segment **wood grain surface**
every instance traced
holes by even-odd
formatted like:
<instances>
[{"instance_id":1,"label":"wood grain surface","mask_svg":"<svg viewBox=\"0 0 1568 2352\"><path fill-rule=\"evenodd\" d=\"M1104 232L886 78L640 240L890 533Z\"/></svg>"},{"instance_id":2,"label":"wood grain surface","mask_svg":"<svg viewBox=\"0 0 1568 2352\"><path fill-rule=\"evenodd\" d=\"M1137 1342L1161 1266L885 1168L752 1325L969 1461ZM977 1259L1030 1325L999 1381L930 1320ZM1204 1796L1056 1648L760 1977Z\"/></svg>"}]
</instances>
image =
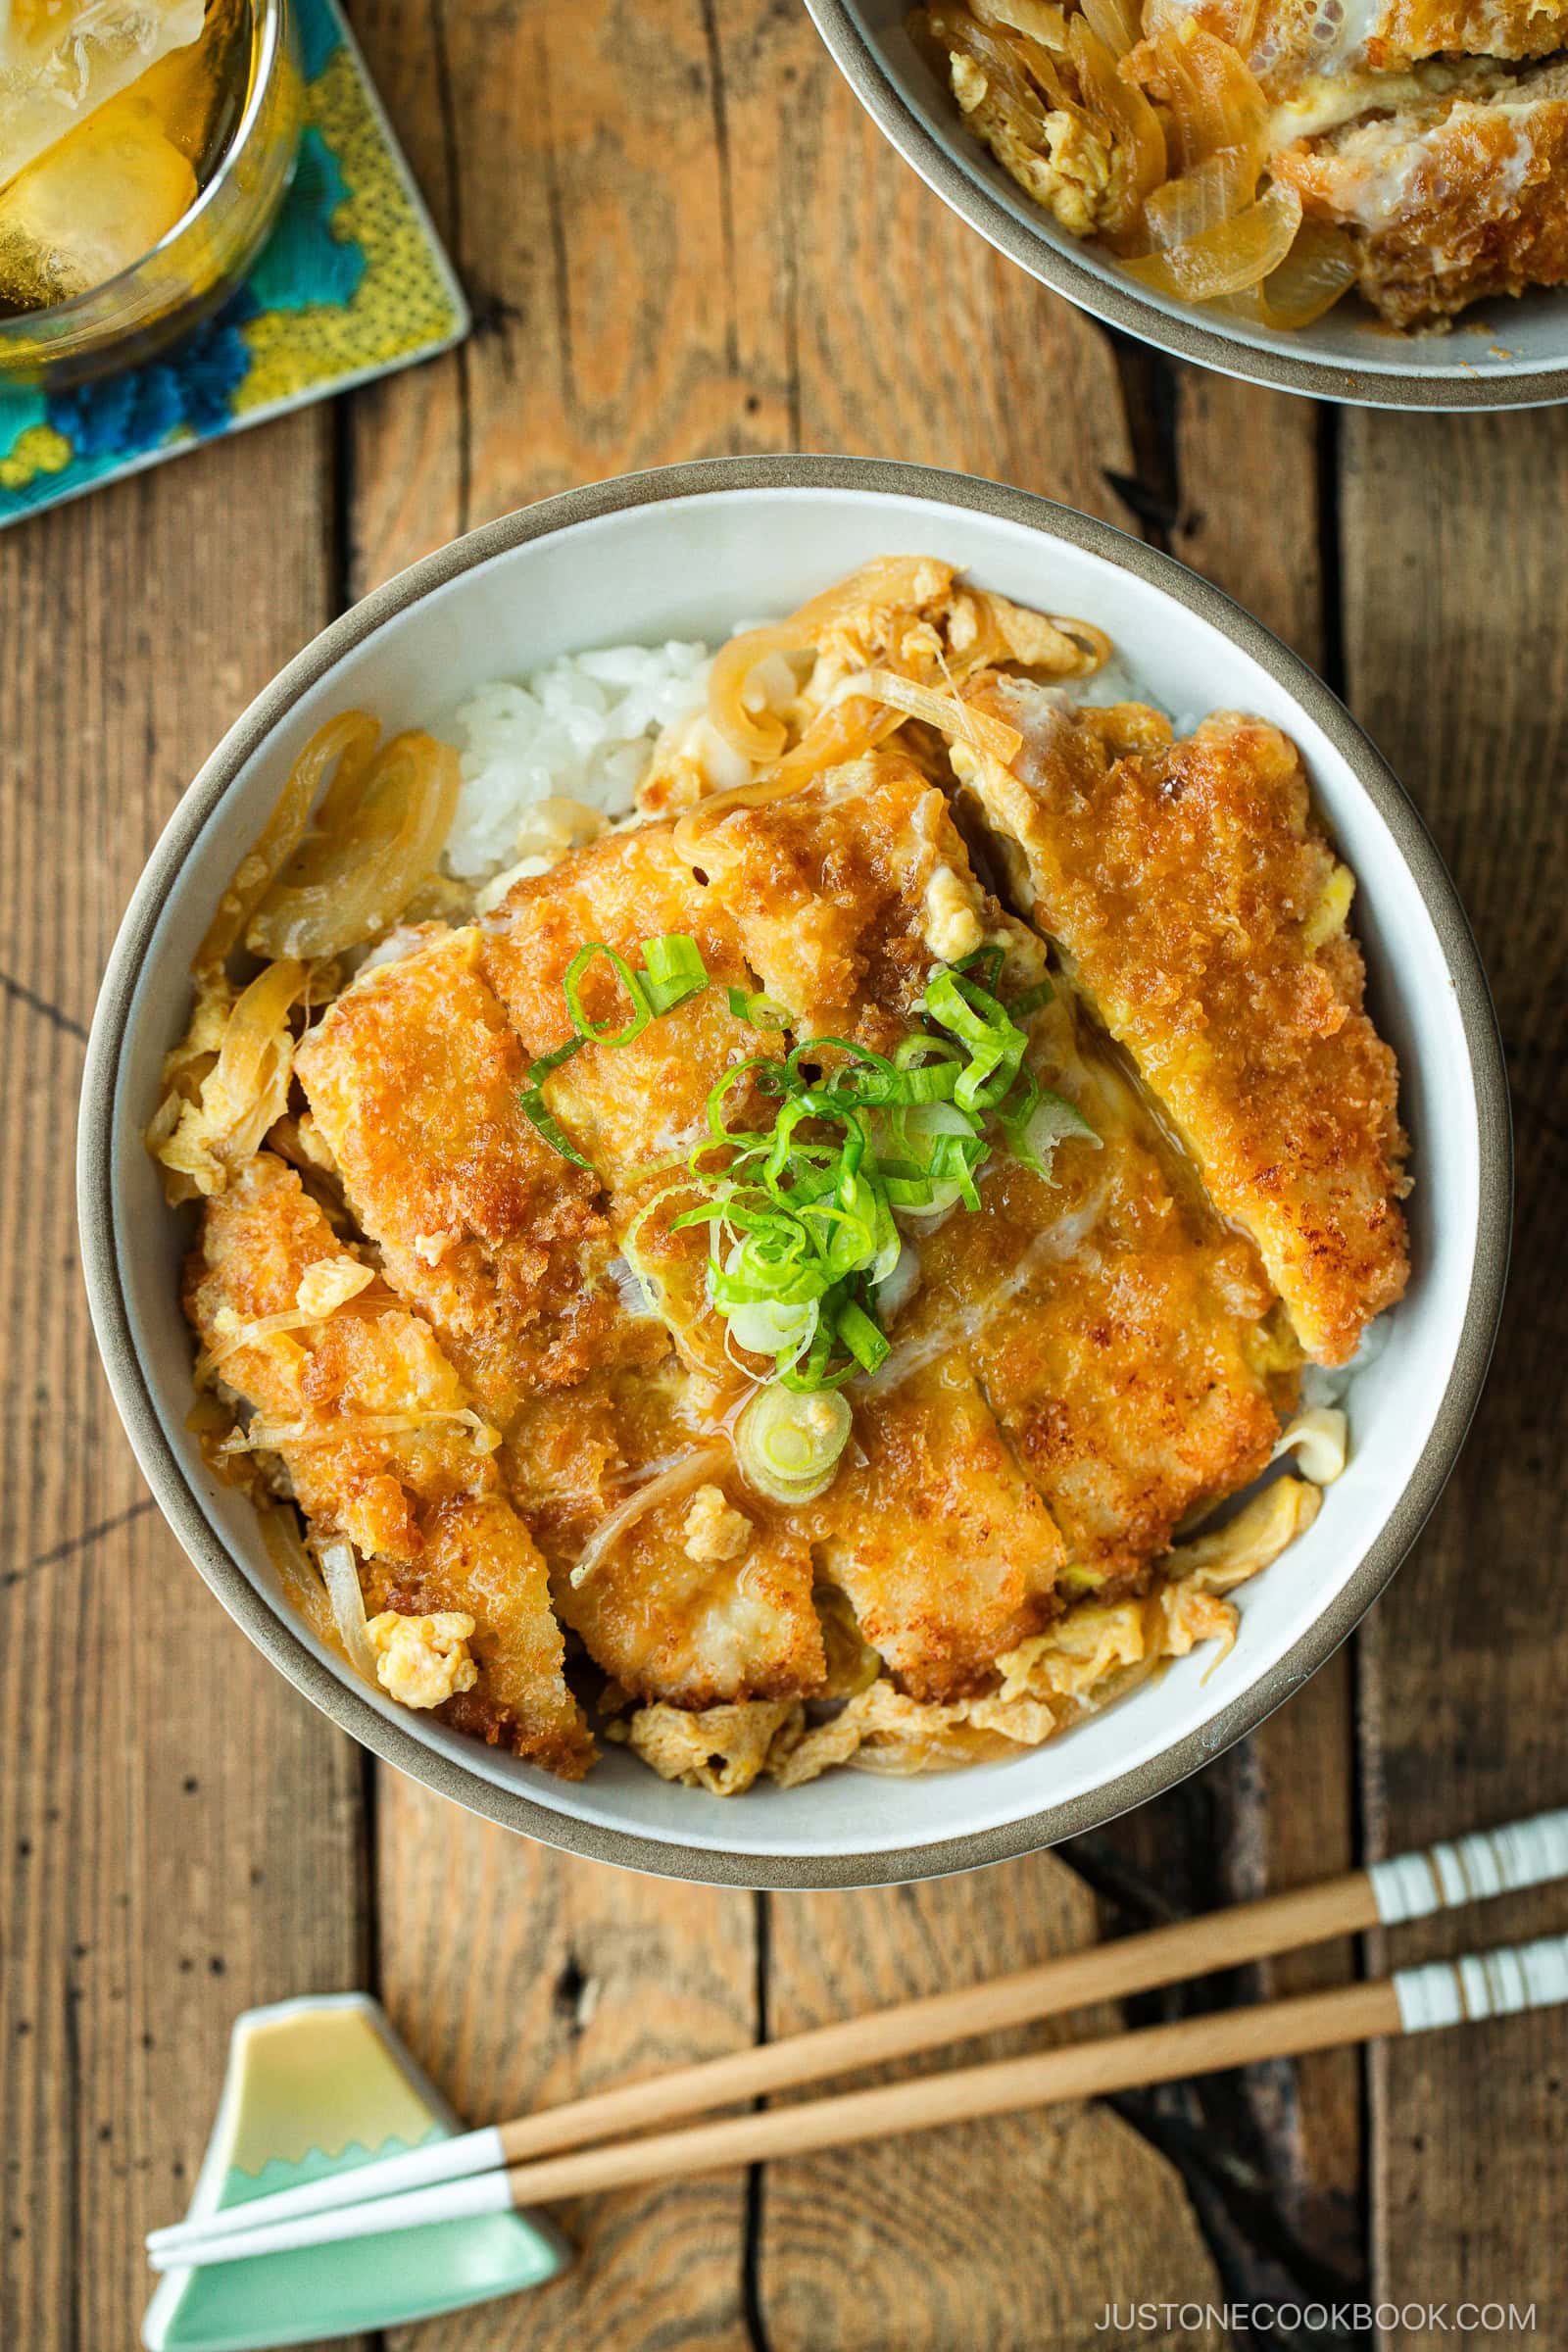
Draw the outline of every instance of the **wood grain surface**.
<instances>
[{"instance_id":1,"label":"wood grain surface","mask_svg":"<svg viewBox=\"0 0 1568 2352\"><path fill-rule=\"evenodd\" d=\"M1172 367L1056 303L961 227L883 144L840 83L796 0L350 0L356 29L476 310L466 349L338 404L242 437L0 535L0 1027L9 1127L0 1159L0 1281L14 1366L0 1402L0 2345L24 2352L121 2352L148 2294L140 2232L180 2210L209 2127L233 2012L291 1991L367 1984L459 2107L476 2122L1070 1947L1102 1930L1178 1916L1565 1795L1561 1729L1568 1633L1554 1588L1564 1473L1562 804L1568 678L1559 591L1568 419L1346 416ZM962 1881L852 1896L753 1897L616 1875L508 1838L368 1764L262 1665L186 1566L150 1506L98 1375L79 1288L69 1179L74 1092L97 975L140 862L184 782L240 705L337 608L465 527L574 482L701 454L798 447L866 451L981 472L1066 500L1168 546L1260 614L1348 695L1409 783L1458 874L1495 979L1519 1109L1521 1278L1477 1436L1416 1556L1356 1642L1252 1740L1158 1804L1069 1848ZM1159 2338L1098 2325L1106 2302L1300 2295L1536 2300L1541 2341L1568 2340L1560 2220L1562 2023L1541 2016L1375 2055L1338 2052L1038 2121L1023 2119L584 2204L564 2216L580 2261L545 2291L393 2337L394 2352L1031 2352L1225 2340L1207 2321ZM1135 2023L1336 1980L1357 1956L1337 1948L1133 2003ZM1373 2335L1295 2335L1292 2344L1427 2345L1404 2324ZM1547 1898L1495 1912L1497 1936L1548 1924Z\"/></svg>"}]
</instances>

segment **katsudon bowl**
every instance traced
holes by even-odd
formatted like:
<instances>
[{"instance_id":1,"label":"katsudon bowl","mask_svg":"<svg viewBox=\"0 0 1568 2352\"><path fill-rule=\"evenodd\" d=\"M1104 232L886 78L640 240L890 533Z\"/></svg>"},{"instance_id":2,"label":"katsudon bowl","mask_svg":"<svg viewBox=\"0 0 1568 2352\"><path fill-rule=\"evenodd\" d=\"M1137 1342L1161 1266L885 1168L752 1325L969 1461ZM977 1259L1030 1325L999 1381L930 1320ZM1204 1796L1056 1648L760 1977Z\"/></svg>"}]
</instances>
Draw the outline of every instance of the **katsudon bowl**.
<instances>
[{"instance_id":1,"label":"katsudon bowl","mask_svg":"<svg viewBox=\"0 0 1568 2352\"><path fill-rule=\"evenodd\" d=\"M1400 786L1332 694L1265 629L1181 565L1095 520L994 483L886 463L793 458L718 461L628 477L561 496L476 531L395 579L325 631L240 716L179 804L144 873L114 949L92 1029L79 1126L78 1198L92 1313L115 1396L147 1479L181 1544L232 1617L313 1703L382 1758L480 1814L565 1849L668 1876L753 1886L856 1886L948 1873L1046 1846L1159 1793L1249 1731L1320 1666L1377 1597L1412 1543L1453 1463L1481 1388L1503 1291L1510 1203L1510 1138L1503 1069L1486 982L1454 889ZM1326 825L1358 878L1357 916L1376 1022L1398 1055L1411 1156L1412 1282L1350 1379L1351 1456L1307 1533L1239 1592L1240 1638L1223 1657L1208 1643L1043 1746L1009 1760L907 1780L841 1770L800 1788L761 1785L729 1799L662 1781L623 1748L610 1747L585 1781L569 1785L390 1701L318 1642L287 1601L250 1500L212 1474L190 1430L193 1345L179 1306L179 1273L191 1227L167 1202L142 1137L191 1004L190 960L221 892L275 801L293 760L327 715L357 705L395 726L440 726L468 688L593 646L725 636L738 621L782 613L873 556L936 553L1013 600L1078 615L1111 634L1130 683L1178 718L1220 707L1262 714L1296 739Z\"/></svg>"},{"instance_id":2,"label":"katsudon bowl","mask_svg":"<svg viewBox=\"0 0 1568 2352\"><path fill-rule=\"evenodd\" d=\"M1249 381L1335 402L1404 410L1524 408L1568 400L1568 288L1483 302L1460 316L1451 333L1395 333L1352 295L1305 327L1273 328L1221 315L1216 306L1184 302L1143 285L1106 251L1066 231L1021 188L963 123L956 101L937 65L910 33L911 0L806 0L835 64L879 129L935 193L994 247L1079 309L1172 356Z\"/></svg>"}]
</instances>

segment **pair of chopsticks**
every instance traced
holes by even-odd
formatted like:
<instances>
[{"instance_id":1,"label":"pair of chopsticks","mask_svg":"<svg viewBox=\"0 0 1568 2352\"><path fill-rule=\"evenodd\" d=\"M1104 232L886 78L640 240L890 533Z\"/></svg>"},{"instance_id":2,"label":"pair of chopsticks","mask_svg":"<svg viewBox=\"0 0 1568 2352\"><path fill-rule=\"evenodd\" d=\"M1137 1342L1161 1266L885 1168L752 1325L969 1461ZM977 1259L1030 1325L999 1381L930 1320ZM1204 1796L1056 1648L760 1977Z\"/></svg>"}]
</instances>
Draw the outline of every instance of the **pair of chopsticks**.
<instances>
[{"instance_id":1,"label":"pair of chopsticks","mask_svg":"<svg viewBox=\"0 0 1568 2352\"><path fill-rule=\"evenodd\" d=\"M1109 1999L1568 1877L1568 1810L1558 1810L1223 1912L1079 1951L983 1984L892 2007L515 2119L150 2233L146 2246L157 2271L202 2266L499 2212L1178 2080L1268 2059L1568 2001L1568 1935L1396 1972L1392 1977L807 2102L632 2138L650 2128Z\"/></svg>"}]
</instances>

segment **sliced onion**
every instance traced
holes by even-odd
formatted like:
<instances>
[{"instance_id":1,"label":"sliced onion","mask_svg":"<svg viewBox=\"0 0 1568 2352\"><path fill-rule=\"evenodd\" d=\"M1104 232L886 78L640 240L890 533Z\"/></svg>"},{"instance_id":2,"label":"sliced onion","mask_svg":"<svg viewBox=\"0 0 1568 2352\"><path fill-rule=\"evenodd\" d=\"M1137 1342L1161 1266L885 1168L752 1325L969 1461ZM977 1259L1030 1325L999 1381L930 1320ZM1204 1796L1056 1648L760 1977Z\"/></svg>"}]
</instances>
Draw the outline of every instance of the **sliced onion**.
<instances>
[{"instance_id":1,"label":"sliced onion","mask_svg":"<svg viewBox=\"0 0 1568 2352\"><path fill-rule=\"evenodd\" d=\"M715 1479L731 1466L733 1458L729 1445L718 1444L687 1454L672 1467L646 1481L602 1521L591 1537L569 1577L572 1588L580 1589L630 1525L649 1510L700 1484Z\"/></svg>"},{"instance_id":2,"label":"sliced onion","mask_svg":"<svg viewBox=\"0 0 1568 2352\"><path fill-rule=\"evenodd\" d=\"M1144 36L1137 0L1081 0L1083 19L1113 57L1118 59L1132 50Z\"/></svg>"},{"instance_id":3,"label":"sliced onion","mask_svg":"<svg viewBox=\"0 0 1568 2352\"><path fill-rule=\"evenodd\" d=\"M236 869L193 961L197 972L222 964L238 944L255 911L277 873L302 841L322 778L336 761L339 779L358 779L379 735L379 724L365 712L348 710L327 721L312 738L295 763L270 821Z\"/></svg>"},{"instance_id":4,"label":"sliced onion","mask_svg":"<svg viewBox=\"0 0 1568 2352\"><path fill-rule=\"evenodd\" d=\"M1144 284L1181 300L1202 302L1256 283L1277 268L1288 252L1301 221L1300 198L1296 191L1276 183L1236 217L1169 251L1126 261L1122 266Z\"/></svg>"},{"instance_id":5,"label":"sliced onion","mask_svg":"<svg viewBox=\"0 0 1568 2352\"><path fill-rule=\"evenodd\" d=\"M344 787L341 774L317 822L257 909L246 931L246 943L257 955L318 959L334 956L390 928L435 864L456 812L460 783L458 759L453 749L420 732L408 732L387 742L366 770Z\"/></svg>"},{"instance_id":6,"label":"sliced onion","mask_svg":"<svg viewBox=\"0 0 1568 2352\"><path fill-rule=\"evenodd\" d=\"M416 1412L346 1414L319 1422L291 1422L256 1412L244 1431L235 1431L220 1449L226 1454L262 1450L275 1451L336 1444L361 1436L383 1437L416 1433L435 1422L454 1422L467 1427L474 1435L476 1452L492 1453L500 1444L500 1434L470 1407L457 1408L430 1408Z\"/></svg>"},{"instance_id":7,"label":"sliced onion","mask_svg":"<svg viewBox=\"0 0 1568 2352\"><path fill-rule=\"evenodd\" d=\"M1108 132L1122 172L1114 203L1102 221L1106 235L1115 241L1138 222L1147 200L1164 176L1167 167L1166 143L1162 126L1146 93L1117 71L1117 52L1084 16L1074 18L1069 28L1069 46L1084 102Z\"/></svg>"},{"instance_id":8,"label":"sliced onion","mask_svg":"<svg viewBox=\"0 0 1568 2352\"><path fill-rule=\"evenodd\" d=\"M1164 183L1149 197L1145 207L1145 222L1155 249L1167 251L1218 227L1241 213L1255 198L1257 177L1256 163L1246 149L1233 147L1220 150L1196 169Z\"/></svg>"},{"instance_id":9,"label":"sliced onion","mask_svg":"<svg viewBox=\"0 0 1568 2352\"><path fill-rule=\"evenodd\" d=\"M1348 231L1322 221L1304 220L1285 261L1255 289L1262 323L1280 330L1303 327L1325 314L1356 281L1360 272L1360 248Z\"/></svg>"},{"instance_id":10,"label":"sliced onion","mask_svg":"<svg viewBox=\"0 0 1568 2352\"><path fill-rule=\"evenodd\" d=\"M305 1547L292 1507L272 1504L259 1507L257 1515L265 1547L288 1596L318 1640L329 1646L338 1641L336 1618L329 1604L318 1564Z\"/></svg>"},{"instance_id":11,"label":"sliced onion","mask_svg":"<svg viewBox=\"0 0 1568 2352\"><path fill-rule=\"evenodd\" d=\"M748 631L729 640L713 658L709 677L709 718L724 742L736 753L752 761L770 761L783 751L787 738L785 723L765 702L760 710L747 691L756 669L775 657L800 651L807 642L798 621L792 621Z\"/></svg>"},{"instance_id":12,"label":"sliced onion","mask_svg":"<svg viewBox=\"0 0 1568 2352\"><path fill-rule=\"evenodd\" d=\"M725 1311L728 1340L745 1352L776 1358L783 1353L792 1356L808 1345L817 1324L818 1310L815 1300L793 1305L766 1299L739 1305Z\"/></svg>"},{"instance_id":13,"label":"sliced onion","mask_svg":"<svg viewBox=\"0 0 1568 2352\"><path fill-rule=\"evenodd\" d=\"M859 681L867 695L872 696L907 716L924 721L949 737L957 737L976 750L983 751L1006 768L1022 750L1023 735L994 715L947 694L886 670L871 669Z\"/></svg>"},{"instance_id":14,"label":"sliced onion","mask_svg":"<svg viewBox=\"0 0 1568 2352\"><path fill-rule=\"evenodd\" d=\"M375 1655L368 1637L367 1616L355 1551L350 1543L338 1541L319 1545L318 1555L337 1632L351 1663L368 1681L376 1682Z\"/></svg>"},{"instance_id":15,"label":"sliced onion","mask_svg":"<svg viewBox=\"0 0 1568 2352\"><path fill-rule=\"evenodd\" d=\"M1254 178L1263 170L1268 151L1269 105L1252 72L1238 50L1188 16L1173 29L1155 34L1145 46L1149 61L1142 77L1164 87L1176 131L1180 169L1191 172L1223 148L1236 147L1255 157Z\"/></svg>"},{"instance_id":16,"label":"sliced onion","mask_svg":"<svg viewBox=\"0 0 1568 2352\"><path fill-rule=\"evenodd\" d=\"M742 1412L736 1426L736 1459L748 1484L766 1498L786 1505L809 1502L831 1483L854 1424L849 1404L838 1390L799 1393L771 1383L759 1391Z\"/></svg>"}]
</instances>

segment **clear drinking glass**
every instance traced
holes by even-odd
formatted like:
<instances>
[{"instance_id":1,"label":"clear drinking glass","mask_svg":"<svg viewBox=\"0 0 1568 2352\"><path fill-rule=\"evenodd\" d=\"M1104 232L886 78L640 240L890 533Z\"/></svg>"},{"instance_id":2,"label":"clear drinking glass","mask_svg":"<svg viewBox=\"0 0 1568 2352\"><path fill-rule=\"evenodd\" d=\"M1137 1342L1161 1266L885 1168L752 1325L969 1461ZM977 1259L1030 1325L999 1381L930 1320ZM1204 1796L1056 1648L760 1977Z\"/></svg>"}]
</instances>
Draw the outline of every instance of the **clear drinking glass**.
<instances>
[{"instance_id":1,"label":"clear drinking glass","mask_svg":"<svg viewBox=\"0 0 1568 2352\"><path fill-rule=\"evenodd\" d=\"M208 0L205 30L188 57L191 74L211 76L201 102L213 106L210 157L203 157L196 198L166 235L130 266L90 290L43 308L0 310L0 383L59 386L137 365L182 335L218 307L241 280L260 250L289 182L299 142L303 88L298 42L288 0Z\"/></svg>"}]
</instances>

